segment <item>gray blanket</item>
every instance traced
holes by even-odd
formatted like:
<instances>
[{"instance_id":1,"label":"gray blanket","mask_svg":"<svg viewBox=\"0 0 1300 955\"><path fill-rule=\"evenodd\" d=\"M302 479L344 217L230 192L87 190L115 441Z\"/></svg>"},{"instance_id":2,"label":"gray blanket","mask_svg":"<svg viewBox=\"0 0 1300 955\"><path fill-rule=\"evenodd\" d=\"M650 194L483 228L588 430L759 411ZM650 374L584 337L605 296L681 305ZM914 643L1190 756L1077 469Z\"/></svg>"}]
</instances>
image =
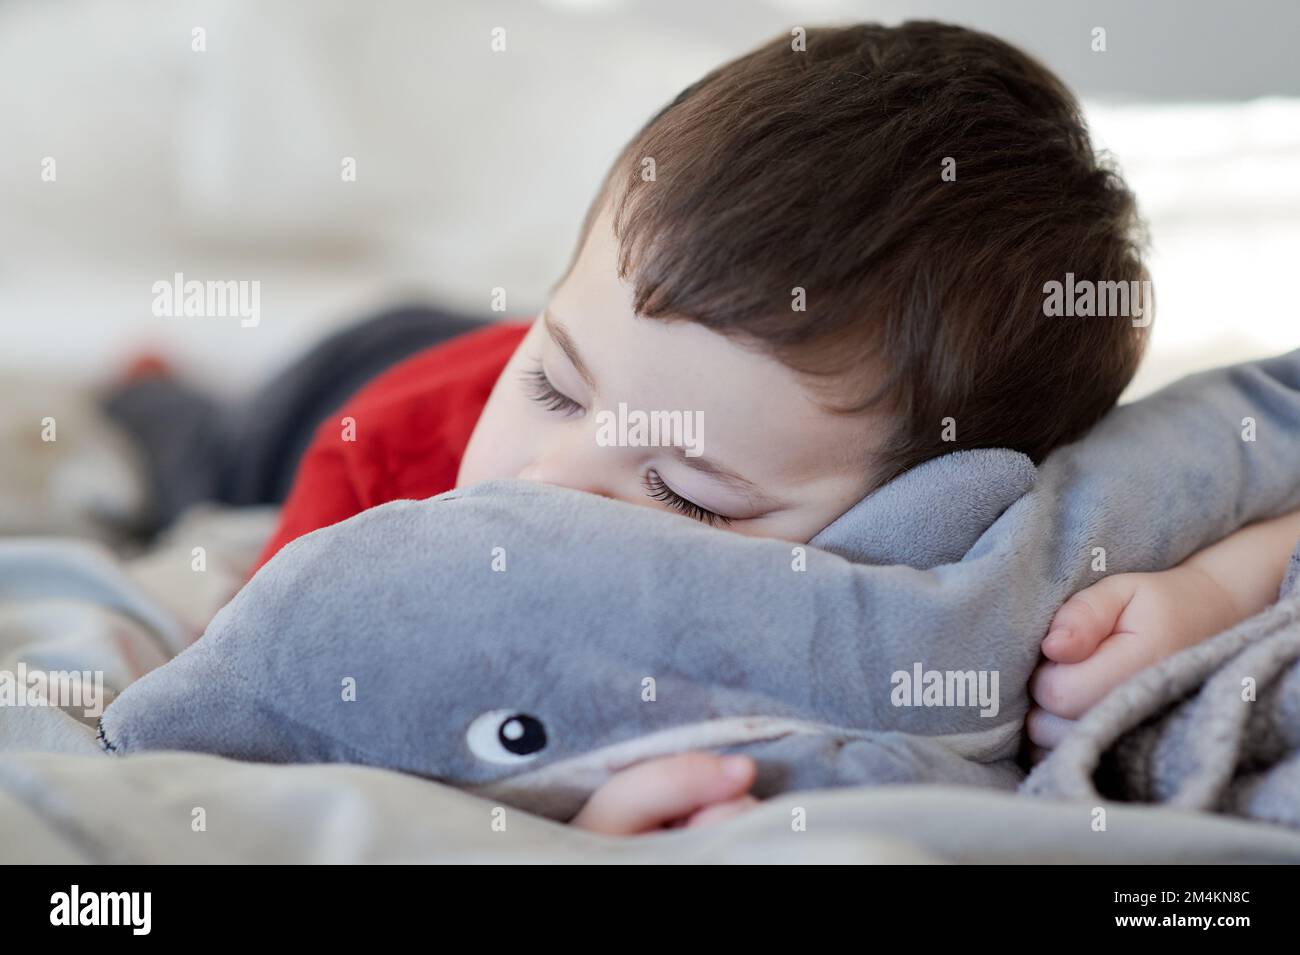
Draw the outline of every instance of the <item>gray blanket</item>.
<instances>
[{"instance_id":1,"label":"gray blanket","mask_svg":"<svg viewBox=\"0 0 1300 955\"><path fill-rule=\"evenodd\" d=\"M191 753L152 753L123 760L28 753L0 755L0 863L34 862L145 863L927 863L1300 863L1300 833L1235 818L1152 807L1106 803L1106 829L1090 827L1092 804L1035 800L1007 793L951 786L871 786L786 794L722 825L676 830L631 839L600 836L473 797L462 791L408 775L346 764L262 765Z\"/></svg>"},{"instance_id":2,"label":"gray blanket","mask_svg":"<svg viewBox=\"0 0 1300 955\"><path fill-rule=\"evenodd\" d=\"M867 498L803 548L712 531L662 513L571 491L515 482L492 482L420 502L395 502L307 536L284 548L214 620L200 643L126 689L99 721L103 743L119 754L178 748L268 762L355 762L431 777L561 819L614 770L648 756L698 747L750 752L760 761L759 794L869 782L947 782L1009 789L1020 777L1012 762L1027 701L1026 687L1047 622L1066 597L1108 573L1167 568L1243 524L1300 507L1300 351L1276 359L1199 375L1116 411L1083 440L1056 452L1037 470L1020 454L995 450L960 452L925 464Z\"/></svg>"},{"instance_id":3,"label":"gray blanket","mask_svg":"<svg viewBox=\"0 0 1300 955\"><path fill-rule=\"evenodd\" d=\"M255 508L235 510L201 507L187 514L149 550L124 559L98 542L58 537L0 538L0 752L51 751L103 755L94 737L98 717L116 693L150 670L164 664L196 639L213 615L238 589L275 523L275 509ZM196 551L204 556L201 564L196 564Z\"/></svg>"}]
</instances>

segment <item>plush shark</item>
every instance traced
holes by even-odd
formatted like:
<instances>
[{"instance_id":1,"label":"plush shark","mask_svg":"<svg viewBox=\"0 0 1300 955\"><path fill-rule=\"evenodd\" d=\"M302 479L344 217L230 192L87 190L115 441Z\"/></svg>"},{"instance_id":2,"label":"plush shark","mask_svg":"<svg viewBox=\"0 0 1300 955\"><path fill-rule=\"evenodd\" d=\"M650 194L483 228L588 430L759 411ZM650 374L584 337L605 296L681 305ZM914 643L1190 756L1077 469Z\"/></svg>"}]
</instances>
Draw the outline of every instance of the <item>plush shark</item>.
<instances>
[{"instance_id":1,"label":"plush shark","mask_svg":"<svg viewBox=\"0 0 1300 955\"><path fill-rule=\"evenodd\" d=\"M1006 765L992 771L963 757L1010 756L1023 707L981 718L976 692L960 715L939 707L907 711L891 707L889 672L913 669L914 660L970 666L970 657L874 640L856 618L861 597L852 594L853 563L817 549L721 534L675 515L527 482L492 482L420 502L394 502L298 540L275 557L212 622L201 641L127 690L101 722L102 740L114 750L195 749L251 760L367 763L434 778L556 818L567 818L610 773L649 757L696 749L752 752L760 762L759 794L876 779L950 778L953 773L1012 787L1018 776ZM629 561L628 541L658 556L652 561ZM707 567L721 556L728 569L715 577ZM1027 672L1033 652L1026 651L1018 669Z\"/></svg>"}]
</instances>

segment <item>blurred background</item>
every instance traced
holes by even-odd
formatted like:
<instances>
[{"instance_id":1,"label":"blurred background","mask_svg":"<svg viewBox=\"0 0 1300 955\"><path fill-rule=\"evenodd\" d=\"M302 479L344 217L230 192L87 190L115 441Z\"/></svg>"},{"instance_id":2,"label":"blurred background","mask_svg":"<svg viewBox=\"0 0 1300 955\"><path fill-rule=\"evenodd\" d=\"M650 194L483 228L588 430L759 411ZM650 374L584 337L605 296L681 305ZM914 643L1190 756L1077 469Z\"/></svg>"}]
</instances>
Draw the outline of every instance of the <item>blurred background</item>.
<instances>
[{"instance_id":1,"label":"blurred background","mask_svg":"<svg viewBox=\"0 0 1300 955\"><path fill-rule=\"evenodd\" d=\"M590 197L619 147L656 109L705 71L792 26L866 19L938 18L989 30L1027 49L1060 73L1085 101L1097 140L1114 154L1138 196L1151 228L1158 315L1152 352L1130 398L1194 369L1300 347L1300 316L1290 284L1300 258L1300 61L1291 46L1300 35L1300 5L1293 0L1104 2L850 2L846 0L483 0L479 2L178 0L6 0L0 14L0 367L94 379L113 374L142 349L165 354L185 375L224 395L244 395L326 332L392 303L422 299L488 317L493 287L505 288L510 317L536 311L566 263ZM154 317L152 284L177 272L198 279L260 281L262 321L252 329L235 319ZM506 52L489 48L494 27L506 28ZM345 156L355 159L356 181L339 175ZM45 158L56 160L57 180L42 181ZM1106 51L1093 51L1095 27L1106 30ZM206 50L192 50L195 28L202 28Z\"/></svg>"}]
</instances>

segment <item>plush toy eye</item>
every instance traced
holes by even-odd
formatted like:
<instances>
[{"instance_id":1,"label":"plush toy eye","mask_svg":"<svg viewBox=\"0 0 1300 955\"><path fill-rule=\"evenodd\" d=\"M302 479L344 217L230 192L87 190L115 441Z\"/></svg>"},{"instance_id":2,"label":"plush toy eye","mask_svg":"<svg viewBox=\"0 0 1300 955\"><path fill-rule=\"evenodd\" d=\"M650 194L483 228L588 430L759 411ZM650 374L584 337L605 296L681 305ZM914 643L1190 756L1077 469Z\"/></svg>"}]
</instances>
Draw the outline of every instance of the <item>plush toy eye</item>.
<instances>
[{"instance_id":1,"label":"plush toy eye","mask_svg":"<svg viewBox=\"0 0 1300 955\"><path fill-rule=\"evenodd\" d=\"M467 729L467 744L471 752L479 758L489 762L508 764L528 761L540 754L547 744L547 738L544 726L540 720L530 715L510 710L494 710L477 717Z\"/></svg>"}]
</instances>

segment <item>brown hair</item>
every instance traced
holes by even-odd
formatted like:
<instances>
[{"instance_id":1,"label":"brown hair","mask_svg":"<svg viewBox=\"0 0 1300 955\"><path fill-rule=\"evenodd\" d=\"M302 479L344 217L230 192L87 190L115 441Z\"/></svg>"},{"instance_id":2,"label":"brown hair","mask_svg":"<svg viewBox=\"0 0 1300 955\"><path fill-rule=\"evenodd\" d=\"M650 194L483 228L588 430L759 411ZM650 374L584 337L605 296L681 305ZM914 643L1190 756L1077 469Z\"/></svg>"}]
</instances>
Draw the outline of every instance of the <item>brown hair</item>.
<instances>
[{"instance_id":1,"label":"brown hair","mask_svg":"<svg viewBox=\"0 0 1300 955\"><path fill-rule=\"evenodd\" d=\"M874 476L881 483L930 458L960 448L1007 446L1040 461L1051 449L1082 434L1112 406L1137 369L1147 334L1125 317L1046 317L1044 284L1052 280L1140 281L1142 237L1133 197L1117 174L1094 153L1076 99L1048 69L994 36L936 22L909 22L895 28L872 24L807 28L805 53L785 34L705 75L654 116L622 150L586 217L583 237L608 203L619 245L619 274L633 286L635 311L644 317L691 321L768 351L799 372L831 379L840 394L857 379L852 401L833 406L846 414L884 405L897 419ZM943 441L942 418L955 418L957 441ZM794 288L806 289L806 312L791 309ZM940 177L946 156L955 161L955 182ZM654 181L641 175L646 157L654 159Z\"/></svg>"}]
</instances>

